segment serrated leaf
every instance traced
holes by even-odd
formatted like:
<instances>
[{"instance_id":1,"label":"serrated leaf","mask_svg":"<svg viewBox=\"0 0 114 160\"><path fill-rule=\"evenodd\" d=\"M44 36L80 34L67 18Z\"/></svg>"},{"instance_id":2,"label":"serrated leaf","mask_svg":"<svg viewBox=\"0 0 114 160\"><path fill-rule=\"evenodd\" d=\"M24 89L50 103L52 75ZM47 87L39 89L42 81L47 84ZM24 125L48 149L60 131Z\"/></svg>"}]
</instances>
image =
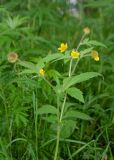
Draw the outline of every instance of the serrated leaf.
<instances>
[{"instance_id":1,"label":"serrated leaf","mask_svg":"<svg viewBox=\"0 0 114 160\"><path fill-rule=\"evenodd\" d=\"M81 41L81 45L85 44L89 42L89 38L85 38L83 41L82 43Z\"/></svg>"},{"instance_id":2,"label":"serrated leaf","mask_svg":"<svg viewBox=\"0 0 114 160\"><path fill-rule=\"evenodd\" d=\"M60 77L61 76L59 72L57 70L53 69L49 70L47 71L49 72L47 72L49 76L50 77L54 77L52 78L56 77Z\"/></svg>"},{"instance_id":3,"label":"serrated leaf","mask_svg":"<svg viewBox=\"0 0 114 160\"><path fill-rule=\"evenodd\" d=\"M24 69L23 71L18 74L31 74L36 73L36 71L28 69Z\"/></svg>"},{"instance_id":4,"label":"serrated leaf","mask_svg":"<svg viewBox=\"0 0 114 160\"><path fill-rule=\"evenodd\" d=\"M89 53L93 50L93 47L86 49L82 51L80 51L81 55L83 55Z\"/></svg>"},{"instance_id":5,"label":"serrated leaf","mask_svg":"<svg viewBox=\"0 0 114 160\"><path fill-rule=\"evenodd\" d=\"M90 40L89 42L89 39L84 39L82 43L81 44L81 45L94 46L92 45L97 46L99 46L107 48L107 46L102 43L95 40Z\"/></svg>"},{"instance_id":6,"label":"serrated leaf","mask_svg":"<svg viewBox=\"0 0 114 160\"><path fill-rule=\"evenodd\" d=\"M42 119L43 119L50 123L54 123L57 122L57 116L53 115L48 115L50 116L42 117Z\"/></svg>"},{"instance_id":7,"label":"serrated leaf","mask_svg":"<svg viewBox=\"0 0 114 160\"><path fill-rule=\"evenodd\" d=\"M97 46L101 46L107 48L106 45L105 45L102 43L95 40L91 40L91 42L90 40L88 44L94 45Z\"/></svg>"},{"instance_id":8,"label":"serrated leaf","mask_svg":"<svg viewBox=\"0 0 114 160\"><path fill-rule=\"evenodd\" d=\"M76 99L84 103L84 100L82 91L77 88L73 87L71 88L69 88L66 90L67 94Z\"/></svg>"},{"instance_id":9,"label":"serrated leaf","mask_svg":"<svg viewBox=\"0 0 114 160\"><path fill-rule=\"evenodd\" d=\"M94 77L101 76L101 74L96 72L85 72L87 73L83 73L79 75L66 78L63 80L63 89L64 91L68 88L73 85L81 82L86 81Z\"/></svg>"},{"instance_id":10,"label":"serrated leaf","mask_svg":"<svg viewBox=\"0 0 114 160\"><path fill-rule=\"evenodd\" d=\"M38 108L38 110L37 114L49 114L49 113L53 114L57 114L57 108L53 107L55 106L48 105L44 105L40 108Z\"/></svg>"},{"instance_id":11,"label":"serrated leaf","mask_svg":"<svg viewBox=\"0 0 114 160\"><path fill-rule=\"evenodd\" d=\"M44 59L44 61L47 63L51 61L56 60L63 57L64 55L60 53L55 53L57 54L53 54L47 55Z\"/></svg>"},{"instance_id":12,"label":"serrated leaf","mask_svg":"<svg viewBox=\"0 0 114 160\"><path fill-rule=\"evenodd\" d=\"M74 130L75 130L76 126L76 121L72 120L63 120L63 121L61 129L61 138L66 138L70 137Z\"/></svg>"},{"instance_id":13,"label":"serrated leaf","mask_svg":"<svg viewBox=\"0 0 114 160\"><path fill-rule=\"evenodd\" d=\"M91 117L84 113L79 111L71 110L69 111L67 111L67 112L64 116L63 118L66 119L72 118L70 119L74 118L78 119L76 118L86 120L91 120Z\"/></svg>"},{"instance_id":14,"label":"serrated leaf","mask_svg":"<svg viewBox=\"0 0 114 160\"><path fill-rule=\"evenodd\" d=\"M60 135L61 133L61 138L68 138L73 132L77 127L76 125L76 121L74 120L69 119L66 119L62 120L62 122L60 128L61 126L61 132ZM55 123L57 124L53 123L50 127L50 131L51 130L54 137L56 137L57 129L57 125L59 124Z\"/></svg>"},{"instance_id":15,"label":"serrated leaf","mask_svg":"<svg viewBox=\"0 0 114 160\"><path fill-rule=\"evenodd\" d=\"M25 61L18 61L18 64L26 68L33 70L35 70L35 65L33 63Z\"/></svg>"}]
</instances>

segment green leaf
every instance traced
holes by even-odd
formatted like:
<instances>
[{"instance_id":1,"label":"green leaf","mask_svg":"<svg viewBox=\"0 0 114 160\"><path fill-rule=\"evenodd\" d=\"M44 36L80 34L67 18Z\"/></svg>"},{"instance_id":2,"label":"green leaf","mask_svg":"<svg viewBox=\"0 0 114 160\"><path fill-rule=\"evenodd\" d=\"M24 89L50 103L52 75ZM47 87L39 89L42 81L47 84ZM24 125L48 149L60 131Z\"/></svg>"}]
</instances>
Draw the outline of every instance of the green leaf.
<instances>
[{"instance_id":1,"label":"green leaf","mask_svg":"<svg viewBox=\"0 0 114 160\"><path fill-rule=\"evenodd\" d=\"M47 55L44 59L45 62L47 63L51 61L56 60L60 58L64 57L64 55L60 53L55 53L57 54L51 54Z\"/></svg>"},{"instance_id":2,"label":"green leaf","mask_svg":"<svg viewBox=\"0 0 114 160\"><path fill-rule=\"evenodd\" d=\"M79 75L66 78L63 80L63 89L64 91L71 86L78 83L88 80L94 77L101 76L101 74L96 72L85 72L87 73L83 73Z\"/></svg>"},{"instance_id":3,"label":"green leaf","mask_svg":"<svg viewBox=\"0 0 114 160\"><path fill-rule=\"evenodd\" d=\"M61 135L61 138L65 139L63 138L68 138L70 135L71 137L71 135L76 128L77 128L76 123L76 121L74 120L68 119L64 119L64 121L63 119L60 127L61 129L60 137ZM51 132L52 130L53 137L56 137L57 129L58 129L57 125L59 125L57 123L53 123L50 127Z\"/></svg>"},{"instance_id":4,"label":"green leaf","mask_svg":"<svg viewBox=\"0 0 114 160\"><path fill-rule=\"evenodd\" d=\"M61 138L66 138L70 137L72 133L73 133L76 128L76 121L72 120L63 120L61 130Z\"/></svg>"},{"instance_id":5,"label":"green leaf","mask_svg":"<svg viewBox=\"0 0 114 160\"><path fill-rule=\"evenodd\" d=\"M73 87L72 88L68 88L66 91L68 94L69 95L74 98L84 103L83 93L77 88Z\"/></svg>"},{"instance_id":6,"label":"green leaf","mask_svg":"<svg viewBox=\"0 0 114 160\"><path fill-rule=\"evenodd\" d=\"M26 68L33 70L35 70L35 65L33 63L25 61L18 61L18 64Z\"/></svg>"},{"instance_id":7,"label":"green leaf","mask_svg":"<svg viewBox=\"0 0 114 160\"><path fill-rule=\"evenodd\" d=\"M61 76L59 72L58 71L54 69L51 69L47 71L48 76L50 77L57 78L55 77L60 77Z\"/></svg>"},{"instance_id":8,"label":"green leaf","mask_svg":"<svg viewBox=\"0 0 114 160\"><path fill-rule=\"evenodd\" d=\"M88 38L86 38L86 40L85 38L81 44L82 45L92 46L93 48L93 44L95 46L99 46L107 48L107 46L102 43L95 40L90 40L90 42Z\"/></svg>"},{"instance_id":9,"label":"green leaf","mask_svg":"<svg viewBox=\"0 0 114 160\"><path fill-rule=\"evenodd\" d=\"M80 51L81 55L84 55L91 52L93 49L93 47L86 49L82 51Z\"/></svg>"},{"instance_id":10,"label":"green leaf","mask_svg":"<svg viewBox=\"0 0 114 160\"><path fill-rule=\"evenodd\" d=\"M38 73L38 69L39 71L40 69L45 67L44 60L42 59L40 59L36 65L36 69Z\"/></svg>"},{"instance_id":11,"label":"green leaf","mask_svg":"<svg viewBox=\"0 0 114 160\"><path fill-rule=\"evenodd\" d=\"M63 118L66 119L73 118L77 118L85 120L91 120L91 117L86 114L79 111L71 110L69 111L67 111Z\"/></svg>"},{"instance_id":12,"label":"green leaf","mask_svg":"<svg viewBox=\"0 0 114 160\"><path fill-rule=\"evenodd\" d=\"M24 69L23 71L18 74L31 74L36 73L36 71L28 69Z\"/></svg>"},{"instance_id":13,"label":"green leaf","mask_svg":"<svg viewBox=\"0 0 114 160\"><path fill-rule=\"evenodd\" d=\"M48 114L49 113L53 114L57 114L57 110L54 106L48 105L43 105L40 109L39 107L37 114Z\"/></svg>"},{"instance_id":14,"label":"green leaf","mask_svg":"<svg viewBox=\"0 0 114 160\"><path fill-rule=\"evenodd\" d=\"M41 118L48 122L50 123L54 123L57 122L57 116L53 114L54 115L49 115Z\"/></svg>"},{"instance_id":15,"label":"green leaf","mask_svg":"<svg viewBox=\"0 0 114 160\"><path fill-rule=\"evenodd\" d=\"M90 40L88 44L92 45L99 46L107 48L106 45L105 45L102 43L95 40L91 40L91 42Z\"/></svg>"}]
</instances>

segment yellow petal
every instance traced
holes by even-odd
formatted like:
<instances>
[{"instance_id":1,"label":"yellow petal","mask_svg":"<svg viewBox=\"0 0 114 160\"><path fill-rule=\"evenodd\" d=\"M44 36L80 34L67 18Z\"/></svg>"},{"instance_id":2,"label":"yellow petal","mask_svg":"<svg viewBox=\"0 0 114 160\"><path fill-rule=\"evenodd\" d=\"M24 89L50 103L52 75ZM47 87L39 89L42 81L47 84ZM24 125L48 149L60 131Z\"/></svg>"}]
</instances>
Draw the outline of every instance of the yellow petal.
<instances>
[{"instance_id":1,"label":"yellow petal","mask_svg":"<svg viewBox=\"0 0 114 160\"><path fill-rule=\"evenodd\" d=\"M99 59L99 56L97 56L93 59L96 61L99 61L100 57Z\"/></svg>"},{"instance_id":2,"label":"yellow petal","mask_svg":"<svg viewBox=\"0 0 114 160\"><path fill-rule=\"evenodd\" d=\"M91 57L96 61L99 61L100 60L98 52L95 50L94 49L91 53Z\"/></svg>"},{"instance_id":3,"label":"yellow petal","mask_svg":"<svg viewBox=\"0 0 114 160\"><path fill-rule=\"evenodd\" d=\"M72 50L71 55L72 58L75 59L79 57L80 53L78 51Z\"/></svg>"},{"instance_id":4,"label":"yellow petal","mask_svg":"<svg viewBox=\"0 0 114 160\"><path fill-rule=\"evenodd\" d=\"M39 72L40 76L44 76L45 72L43 69L40 69Z\"/></svg>"},{"instance_id":5,"label":"yellow petal","mask_svg":"<svg viewBox=\"0 0 114 160\"><path fill-rule=\"evenodd\" d=\"M67 42L66 44L62 43L61 43L59 48L57 49L61 52L64 52L68 47Z\"/></svg>"}]
</instances>

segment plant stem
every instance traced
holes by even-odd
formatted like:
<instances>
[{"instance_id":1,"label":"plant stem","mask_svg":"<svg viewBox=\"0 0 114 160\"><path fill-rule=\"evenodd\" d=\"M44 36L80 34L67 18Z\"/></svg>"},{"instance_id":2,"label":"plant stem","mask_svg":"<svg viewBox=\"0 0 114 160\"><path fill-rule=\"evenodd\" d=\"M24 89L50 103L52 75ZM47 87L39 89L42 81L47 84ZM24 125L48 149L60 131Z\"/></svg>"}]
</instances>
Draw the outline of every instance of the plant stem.
<instances>
[{"instance_id":1,"label":"plant stem","mask_svg":"<svg viewBox=\"0 0 114 160\"><path fill-rule=\"evenodd\" d=\"M55 90L52 84L44 77L43 79L47 82L50 87L55 91Z\"/></svg>"},{"instance_id":2,"label":"plant stem","mask_svg":"<svg viewBox=\"0 0 114 160\"><path fill-rule=\"evenodd\" d=\"M36 160L38 160L38 135L37 137L38 133L38 129L37 124L38 119L36 118L38 118L37 115L37 104L38 106L36 96L37 92L34 91L33 94L33 102L34 114L34 118L35 132L35 148L36 156Z\"/></svg>"},{"instance_id":3,"label":"plant stem","mask_svg":"<svg viewBox=\"0 0 114 160\"><path fill-rule=\"evenodd\" d=\"M66 101L66 97L68 96L65 95L62 107L60 115L60 119L58 116L59 119L58 120L57 135L56 148L55 153L54 160L57 160L58 153L59 147L60 135L61 129L61 125L63 114Z\"/></svg>"},{"instance_id":4,"label":"plant stem","mask_svg":"<svg viewBox=\"0 0 114 160\"><path fill-rule=\"evenodd\" d=\"M69 78L71 75L72 63L73 59L70 60L69 73Z\"/></svg>"},{"instance_id":5,"label":"plant stem","mask_svg":"<svg viewBox=\"0 0 114 160\"><path fill-rule=\"evenodd\" d=\"M76 49L77 50L78 50L82 42L86 35L85 33L84 33L81 38L79 43Z\"/></svg>"},{"instance_id":6,"label":"plant stem","mask_svg":"<svg viewBox=\"0 0 114 160\"><path fill-rule=\"evenodd\" d=\"M66 101L67 95L68 94L65 94L62 107L61 109L60 118L59 115L59 100L57 97L57 101L58 115L58 121L57 132L57 136L56 147L55 151L54 160L58 160L57 159L59 148L60 135L61 131L61 124L64 111ZM72 62L73 59L70 60L69 71L69 78L71 76Z\"/></svg>"},{"instance_id":7,"label":"plant stem","mask_svg":"<svg viewBox=\"0 0 114 160\"><path fill-rule=\"evenodd\" d=\"M77 52L82 42L86 35L85 32L82 36L80 41L76 49ZM79 62L80 58L78 58L75 65L71 74L73 74L74 73L77 66Z\"/></svg>"},{"instance_id":8,"label":"plant stem","mask_svg":"<svg viewBox=\"0 0 114 160\"><path fill-rule=\"evenodd\" d=\"M65 105L66 101L67 94L66 96L66 93L64 99L63 104L61 110L61 112L59 122L61 123L63 115Z\"/></svg>"},{"instance_id":9,"label":"plant stem","mask_svg":"<svg viewBox=\"0 0 114 160\"><path fill-rule=\"evenodd\" d=\"M74 73L79 62L80 58L78 58L73 69L71 73L71 75L74 74Z\"/></svg>"},{"instance_id":10,"label":"plant stem","mask_svg":"<svg viewBox=\"0 0 114 160\"><path fill-rule=\"evenodd\" d=\"M55 151L54 160L57 160L58 153L59 147L60 134L60 123L57 128L57 136L56 147Z\"/></svg>"},{"instance_id":11,"label":"plant stem","mask_svg":"<svg viewBox=\"0 0 114 160\"><path fill-rule=\"evenodd\" d=\"M58 120L57 133L56 146L54 158L54 160L57 160L58 153L59 145L60 133L60 129L59 116L59 103L60 99L59 101L59 95L57 95L57 110L58 108L57 116Z\"/></svg>"}]
</instances>

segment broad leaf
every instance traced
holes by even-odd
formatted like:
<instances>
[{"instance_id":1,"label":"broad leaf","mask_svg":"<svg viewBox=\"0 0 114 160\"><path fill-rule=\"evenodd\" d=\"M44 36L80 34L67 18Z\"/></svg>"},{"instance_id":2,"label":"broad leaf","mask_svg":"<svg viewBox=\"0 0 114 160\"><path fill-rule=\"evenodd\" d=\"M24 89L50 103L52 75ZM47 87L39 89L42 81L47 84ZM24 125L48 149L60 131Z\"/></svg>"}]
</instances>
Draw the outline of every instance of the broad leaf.
<instances>
[{"instance_id":1,"label":"broad leaf","mask_svg":"<svg viewBox=\"0 0 114 160\"><path fill-rule=\"evenodd\" d=\"M84 103L83 93L78 89L74 87L70 88L69 88L66 90L67 94L76 99Z\"/></svg>"},{"instance_id":2,"label":"broad leaf","mask_svg":"<svg viewBox=\"0 0 114 160\"><path fill-rule=\"evenodd\" d=\"M76 128L76 121L72 120L63 120L61 130L61 138L66 138L70 137L72 133L73 133Z\"/></svg>"},{"instance_id":3,"label":"broad leaf","mask_svg":"<svg viewBox=\"0 0 114 160\"><path fill-rule=\"evenodd\" d=\"M70 137L73 132L77 127L76 126L76 121L75 120L65 119L62 121L60 128L61 126L61 130L60 137L64 139L65 138L66 138ZM51 132L52 130L51 134L53 134L53 137L56 137L57 131L58 126L57 128L58 123L57 125L57 123L53 123L50 127Z\"/></svg>"},{"instance_id":4,"label":"broad leaf","mask_svg":"<svg viewBox=\"0 0 114 160\"><path fill-rule=\"evenodd\" d=\"M53 114L57 114L57 109L53 106L49 105L46 105L42 106L42 107L38 109L37 114L46 114L50 113Z\"/></svg>"},{"instance_id":5,"label":"broad leaf","mask_svg":"<svg viewBox=\"0 0 114 160\"><path fill-rule=\"evenodd\" d=\"M57 116L53 114L54 115L49 115L41 118L48 122L50 123L54 123L57 122Z\"/></svg>"},{"instance_id":6,"label":"broad leaf","mask_svg":"<svg viewBox=\"0 0 114 160\"><path fill-rule=\"evenodd\" d=\"M86 120L91 120L91 117L84 113L79 111L73 110L69 110L71 111L66 111L68 112L64 115L64 119L67 119L72 118L70 119L75 118Z\"/></svg>"},{"instance_id":7,"label":"broad leaf","mask_svg":"<svg viewBox=\"0 0 114 160\"><path fill-rule=\"evenodd\" d=\"M78 83L88 80L91 78L99 76L100 76L102 75L96 72L85 72L87 73L83 73L79 75L66 78L63 80L63 89L64 91L71 86Z\"/></svg>"},{"instance_id":8,"label":"broad leaf","mask_svg":"<svg viewBox=\"0 0 114 160\"><path fill-rule=\"evenodd\" d=\"M55 53L57 54L51 54L47 55L44 59L45 62L47 63L51 61L56 60L60 58L64 57L64 55L60 53Z\"/></svg>"}]
</instances>

